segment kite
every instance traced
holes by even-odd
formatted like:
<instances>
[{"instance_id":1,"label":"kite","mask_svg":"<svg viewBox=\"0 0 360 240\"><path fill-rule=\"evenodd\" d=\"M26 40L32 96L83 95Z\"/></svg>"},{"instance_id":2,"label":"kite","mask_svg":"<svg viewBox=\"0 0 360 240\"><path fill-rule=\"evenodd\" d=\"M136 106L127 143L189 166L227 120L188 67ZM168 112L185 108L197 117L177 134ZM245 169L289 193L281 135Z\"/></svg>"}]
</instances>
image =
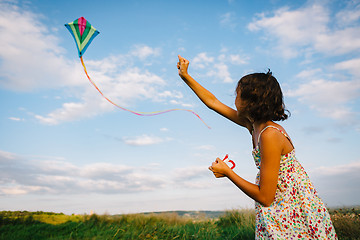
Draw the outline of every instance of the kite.
<instances>
[{"instance_id":1,"label":"kite","mask_svg":"<svg viewBox=\"0 0 360 240\"><path fill-rule=\"evenodd\" d=\"M228 162L232 164L233 165L229 168L234 169L236 165L235 164L233 161L228 158L228 154L227 153L223 160L225 163L229 163Z\"/></svg>"},{"instance_id":2,"label":"kite","mask_svg":"<svg viewBox=\"0 0 360 240\"><path fill-rule=\"evenodd\" d=\"M85 73L90 82L102 96L104 98L109 102L115 106L125 111L141 116L153 116L169 112L176 111L185 111L193 113L196 116L210 129L210 128L201 118L198 114L191 110L187 109L171 109L162 111L148 112L138 112L127 109L118 105L105 96L88 74L82 57L85 52L92 41L100 32L94 28L84 17L80 17L72 22L64 25L69 31L75 40L81 62Z\"/></svg>"}]
</instances>

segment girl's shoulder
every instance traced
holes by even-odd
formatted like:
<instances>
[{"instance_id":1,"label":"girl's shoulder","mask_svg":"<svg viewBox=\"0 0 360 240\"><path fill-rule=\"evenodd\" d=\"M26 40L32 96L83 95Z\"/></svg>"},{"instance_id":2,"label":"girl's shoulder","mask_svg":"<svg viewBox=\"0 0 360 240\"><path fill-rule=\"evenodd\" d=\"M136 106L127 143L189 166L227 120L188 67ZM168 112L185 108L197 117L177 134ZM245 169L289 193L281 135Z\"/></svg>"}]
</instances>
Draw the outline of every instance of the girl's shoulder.
<instances>
[{"instance_id":1,"label":"girl's shoulder","mask_svg":"<svg viewBox=\"0 0 360 240\"><path fill-rule=\"evenodd\" d=\"M264 128L262 130L258 136L258 144L262 141L268 142L273 141L278 142L283 150L284 154L285 153L289 152L294 149L293 143L292 143L291 139L284 128L280 125L275 123L271 123Z\"/></svg>"},{"instance_id":2,"label":"girl's shoulder","mask_svg":"<svg viewBox=\"0 0 360 240\"><path fill-rule=\"evenodd\" d=\"M283 135L287 137L289 137L289 136L286 131L284 127L279 124L272 122L271 123L267 125L267 126L263 128L259 135L260 138L261 134L265 132L266 130L271 129L275 132L281 133ZM268 132L270 132L269 130Z\"/></svg>"}]
</instances>

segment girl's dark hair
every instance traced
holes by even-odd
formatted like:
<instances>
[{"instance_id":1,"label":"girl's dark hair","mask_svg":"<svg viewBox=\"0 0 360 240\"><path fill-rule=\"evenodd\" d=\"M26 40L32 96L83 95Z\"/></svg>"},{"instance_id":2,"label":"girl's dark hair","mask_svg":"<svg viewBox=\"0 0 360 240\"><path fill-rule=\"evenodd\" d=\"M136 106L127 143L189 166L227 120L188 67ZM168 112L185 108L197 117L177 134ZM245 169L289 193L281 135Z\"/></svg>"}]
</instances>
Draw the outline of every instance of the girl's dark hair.
<instances>
[{"instance_id":1,"label":"girl's dark hair","mask_svg":"<svg viewBox=\"0 0 360 240\"><path fill-rule=\"evenodd\" d=\"M236 93L240 95L241 100L245 102L246 107L246 111L249 115L254 121L260 121L264 122L269 121L281 121L285 120L290 116L290 112L285 109L285 105L283 101L283 95L279 84L277 80L269 69L267 73L255 73L244 76L239 81L236 89ZM285 111L288 113L287 115Z\"/></svg>"}]
</instances>

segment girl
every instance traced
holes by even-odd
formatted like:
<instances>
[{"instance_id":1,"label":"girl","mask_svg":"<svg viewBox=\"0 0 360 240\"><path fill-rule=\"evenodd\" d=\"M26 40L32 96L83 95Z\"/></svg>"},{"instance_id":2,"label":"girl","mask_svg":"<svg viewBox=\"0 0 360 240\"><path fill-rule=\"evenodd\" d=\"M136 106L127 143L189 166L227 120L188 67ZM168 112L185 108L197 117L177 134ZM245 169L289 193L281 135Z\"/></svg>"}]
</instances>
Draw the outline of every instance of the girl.
<instances>
[{"instance_id":1,"label":"girl","mask_svg":"<svg viewBox=\"0 0 360 240\"><path fill-rule=\"evenodd\" d=\"M188 73L189 61L179 55L179 61L177 65L179 75L206 106L239 125L246 128L252 136L253 154L256 166L259 170L256 180L256 184L250 183L239 176L229 168L219 157L209 168L217 178L226 177L232 181L238 188L255 201L256 217L256 239L337 239L337 237L328 212L324 204L318 196L316 191L307 174L296 158L294 147L290 138L282 126L274 122L288 119L283 101L282 91L276 79L271 72L250 74L241 78L236 89L235 110L223 104L211 93L194 80Z\"/></svg>"}]
</instances>

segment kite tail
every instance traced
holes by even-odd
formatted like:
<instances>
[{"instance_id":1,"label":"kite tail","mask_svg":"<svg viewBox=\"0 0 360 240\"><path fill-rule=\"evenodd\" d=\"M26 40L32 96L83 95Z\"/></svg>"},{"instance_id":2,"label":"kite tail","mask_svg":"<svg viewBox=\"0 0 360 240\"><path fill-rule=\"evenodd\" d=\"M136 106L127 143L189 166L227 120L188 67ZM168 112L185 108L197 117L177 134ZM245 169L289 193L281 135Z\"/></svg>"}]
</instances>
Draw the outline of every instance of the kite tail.
<instances>
[{"instance_id":1,"label":"kite tail","mask_svg":"<svg viewBox=\"0 0 360 240\"><path fill-rule=\"evenodd\" d=\"M190 112L196 116L210 129L211 129L211 127L207 125L204 121L198 114L191 110L187 109L171 109L162 111L148 112L138 112L127 109L118 105L105 96L102 92L97 86L91 79L87 72L82 56L81 55L80 59L85 72L87 77L91 83L102 96L109 102L115 106L125 111L135 114L139 116L153 116L174 111L185 111Z\"/></svg>"}]
</instances>

